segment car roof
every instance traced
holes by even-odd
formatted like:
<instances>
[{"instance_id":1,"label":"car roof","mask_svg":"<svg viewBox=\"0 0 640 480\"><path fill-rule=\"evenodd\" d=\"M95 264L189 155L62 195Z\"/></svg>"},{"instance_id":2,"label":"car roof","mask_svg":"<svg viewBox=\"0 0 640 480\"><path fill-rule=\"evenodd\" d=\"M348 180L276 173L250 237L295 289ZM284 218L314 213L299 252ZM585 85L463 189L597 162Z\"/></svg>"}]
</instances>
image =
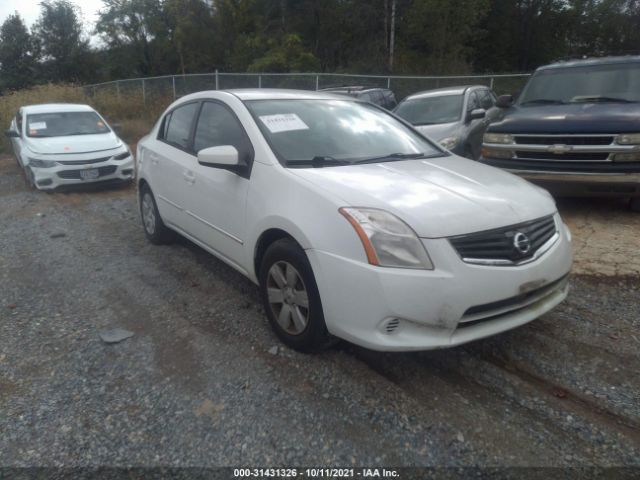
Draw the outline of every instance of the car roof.
<instances>
[{"instance_id":1,"label":"car roof","mask_svg":"<svg viewBox=\"0 0 640 480\"><path fill-rule=\"evenodd\" d=\"M180 100L193 100L212 97L213 96L219 96L220 93L233 95L243 101L254 100L269 100L280 99L285 100L296 99L311 100L309 99L340 100L345 100L345 97L327 92L318 92L309 90L277 89L262 88L258 89L239 89L203 91L184 96Z\"/></svg>"},{"instance_id":2,"label":"car roof","mask_svg":"<svg viewBox=\"0 0 640 480\"><path fill-rule=\"evenodd\" d=\"M43 113L66 112L79 112L94 111L94 109L88 105L82 104L54 103L48 104L41 104L29 105L22 107L23 113L30 114Z\"/></svg>"},{"instance_id":3,"label":"car roof","mask_svg":"<svg viewBox=\"0 0 640 480\"><path fill-rule=\"evenodd\" d=\"M468 89L485 88L489 88L485 85L472 85L468 86L447 87L436 89L423 91L412 94L406 97L403 101L411 99L433 97L451 95L460 95L465 93Z\"/></svg>"},{"instance_id":4,"label":"car roof","mask_svg":"<svg viewBox=\"0 0 640 480\"><path fill-rule=\"evenodd\" d=\"M640 63L640 56L614 56L595 58L590 58L556 62L551 64L539 67L536 71L551 69L567 68L589 66L613 64L626 63Z\"/></svg>"},{"instance_id":5,"label":"car roof","mask_svg":"<svg viewBox=\"0 0 640 480\"><path fill-rule=\"evenodd\" d=\"M320 91L334 92L357 93L365 92L375 90L389 91L387 88L378 87L360 86L335 86L333 87L329 87L321 89Z\"/></svg>"}]
</instances>

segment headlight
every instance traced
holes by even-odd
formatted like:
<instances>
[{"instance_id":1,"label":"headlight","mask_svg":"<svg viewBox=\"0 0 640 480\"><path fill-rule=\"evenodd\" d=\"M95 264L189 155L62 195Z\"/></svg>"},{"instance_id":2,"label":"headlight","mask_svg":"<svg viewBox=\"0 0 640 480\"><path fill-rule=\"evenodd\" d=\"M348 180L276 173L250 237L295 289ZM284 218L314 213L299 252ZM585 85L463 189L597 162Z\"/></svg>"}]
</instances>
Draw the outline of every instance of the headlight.
<instances>
[{"instance_id":1,"label":"headlight","mask_svg":"<svg viewBox=\"0 0 640 480\"><path fill-rule=\"evenodd\" d=\"M510 144L514 143L513 140L513 136L509 134L493 133L485 133L483 137L483 143L504 144Z\"/></svg>"},{"instance_id":2,"label":"headlight","mask_svg":"<svg viewBox=\"0 0 640 480\"><path fill-rule=\"evenodd\" d=\"M455 147L459 141L459 137L455 136L450 136L452 137L447 137L440 140L439 139L439 144L444 148L449 150Z\"/></svg>"},{"instance_id":3,"label":"headlight","mask_svg":"<svg viewBox=\"0 0 640 480\"><path fill-rule=\"evenodd\" d=\"M618 153L614 154L613 159L616 162L640 162L640 151L636 151L638 152L622 153Z\"/></svg>"},{"instance_id":4,"label":"headlight","mask_svg":"<svg viewBox=\"0 0 640 480\"><path fill-rule=\"evenodd\" d=\"M636 133L632 134L622 134L617 136L616 138L616 142L617 144L626 145L639 145L640 143L640 133Z\"/></svg>"},{"instance_id":5,"label":"headlight","mask_svg":"<svg viewBox=\"0 0 640 480\"><path fill-rule=\"evenodd\" d=\"M51 168L57 165L57 162L50 160L36 159L32 158L28 158L29 162L28 164L30 167L43 168Z\"/></svg>"},{"instance_id":6,"label":"headlight","mask_svg":"<svg viewBox=\"0 0 640 480\"><path fill-rule=\"evenodd\" d=\"M422 243L415 233L408 225L391 213L382 210L369 208L349 208L345 207L338 210L351 223L363 244L367 258L370 264L378 266L420 269L433 269L433 265Z\"/></svg>"},{"instance_id":7,"label":"headlight","mask_svg":"<svg viewBox=\"0 0 640 480\"><path fill-rule=\"evenodd\" d=\"M113 157L113 160L123 160L129 157L130 157L131 154L129 150L126 151Z\"/></svg>"},{"instance_id":8,"label":"headlight","mask_svg":"<svg viewBox=\"0 0 640 480\"><path fill-rule=\"evenodd\" d=\"M481 157L486 158L509 159L513 157L513 151L509 150L502 150L491 148L483 147L481 150Z\"/></svg>"}]
</instances>

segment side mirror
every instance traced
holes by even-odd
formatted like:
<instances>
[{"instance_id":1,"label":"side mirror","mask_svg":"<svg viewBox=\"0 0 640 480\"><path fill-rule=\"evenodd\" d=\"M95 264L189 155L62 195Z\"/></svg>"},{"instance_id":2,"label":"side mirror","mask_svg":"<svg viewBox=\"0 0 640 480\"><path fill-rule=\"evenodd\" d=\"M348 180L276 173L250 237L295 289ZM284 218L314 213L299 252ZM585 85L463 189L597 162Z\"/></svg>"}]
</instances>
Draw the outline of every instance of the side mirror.
<instances>
[{"instance_id":1,"label":"side mirror","mask_svg":"<svg viewBox=\"0 0 640 480\"><path fill-rule=\"evenodd\" d=\"M512 95L508 94L507 95L503 95L499 96L495 105L499 108L509 108L513 103L514 99Z\"/></svg>"},{"instance_id":2,"label":"side mirror","mask_svg":"<svg viewBox=\"0 0 640 480\"><path fill-rule=\"evenodd\" d=\"M486 115L486 110L482 108L478 108L478 109L471 110L468 114L468 120L480 119L485 117Z\"/></svg>"},{"instance_id":3,"label":"side mirror","mask_svg":"<svg viewBox=\"0 0 640 480\"><path fill-rule=\"evenodd\" d=\"M239 154L236 148L230 145L226 145L222 146L210 147L199 151L197 155L197 159L200 165L217 168L224 168L237 167L240 165L239 158Z\"/></svg>"},{"instance_id":4,"label":"side mirror","mask_svg":"<svg viewBox=\"0 0 640 480\"><path fill-rule=\"evenodd\" d=\"M19 132L15 131L17 130L10 129L5 131L5 136L9 138L19 138L20 136Z\"/></svg>"},{"instance_id":5,"label":"side mirror","mask_svg":"<svg viewBox=\"0 0 640 480\"><path fill-rule=\"evenodd\" d=\"M111 126L112 130L119 136L121 136L123 130L122 125L123 124L117 123L112 123Z\"/></svg>"}]
</instances>

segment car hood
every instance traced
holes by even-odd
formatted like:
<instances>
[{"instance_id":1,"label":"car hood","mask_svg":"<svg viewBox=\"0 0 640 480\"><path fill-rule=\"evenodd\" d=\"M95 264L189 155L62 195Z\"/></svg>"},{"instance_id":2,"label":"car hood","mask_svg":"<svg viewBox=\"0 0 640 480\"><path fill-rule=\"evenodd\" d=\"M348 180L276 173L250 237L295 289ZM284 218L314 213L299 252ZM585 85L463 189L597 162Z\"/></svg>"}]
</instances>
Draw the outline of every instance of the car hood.
<instances>
[{"instance_id":1,"label":"car hood","mask_svg":"<svg viewBox=\"0 0 640 480\"><path fill-rule=\"evenodd\" d=\"M512 107L507 110L502 121L490 125L487 131L499 133L545 133L549 134L576 133L621 133L640 132L640 103L576 103L578 104Z\"/></svg>"},{"instance_id":2,"label":"car hood","mask_svg":"<svg viewBox=\"0 0 640 480\"><path fill-rule=\"evenodd\" d=\"M60 137L28 138L26 142L27 146L32 152L42 154L58 154L85 153L96 152L118 148L122 145L122 141L112 132L105 134L64 136Z\"/></svg>"},{"instance_id":3,"label":"car hood","mask_svg":"<svg viewBox=\"0 0 640 480\"><path fill-rule=\"evenodd\" d=\"M496 228L519 223L552 214L556 211L555 203L547 192L516 176L492 167L452 155L442 158L320 168L298 169L289 169L295 174L330 192L343 201L345 206L380 208L393 213L412 227L421 238L440 238Z\"/></svg>"},{"instance_id":4,"label":"car hood","mask_svg":"<svg viewBox=\"0 0 640 480\"><path fill-rule=\"evenodd\" d=\"M424 135L433 140L437 142L447 137L456 135L459 129L459 125L456 121L455 123L451 123L430 125L417 125L413 127Z\"/></svg>"}]
</instances>

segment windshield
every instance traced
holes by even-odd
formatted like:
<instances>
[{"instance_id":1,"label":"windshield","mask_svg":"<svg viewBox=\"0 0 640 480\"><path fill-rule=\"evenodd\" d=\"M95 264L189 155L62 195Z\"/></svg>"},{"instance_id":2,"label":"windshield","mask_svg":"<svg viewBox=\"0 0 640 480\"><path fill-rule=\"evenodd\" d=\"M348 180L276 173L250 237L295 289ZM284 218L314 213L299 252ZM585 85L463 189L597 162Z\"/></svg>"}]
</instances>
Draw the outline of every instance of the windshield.
<instances>
[{"instance_id":1,"label":"windshield","mask_svg":"<svg viewBox=\"0 0 640 480\"><path fill-rule=\"evenodd\" d=\"M255 119L258 126L280 160L288 164L313 162L318 166L323 163L353 163L371 161L387 161L445 155L442 151L419 134L376 106L351 100L294 100L257 100L245 102Z\"/></svg>"},{"instance_id":2,"label":"windshield","mask_svg":"<svg viewBox=\"0 0 640 480\"><path fill-rule=\"evenodd\" d=\"M36 114L27 115L27 128L26 132L29 137L52 137L78 135L101 134L110 132L109 128L97 113L89 111L82 112L60 112Z\"/></svg>"},{"instance_id":3,"label":"windshield","mask_svg":"<svg viewBox=\"0 0 640 480\"><path fill-rule=\"evenodd\" d=\"M541 70L534 74L526 86L518 101L518 105L528 105L548 103L613 102L640 102L640 64L628 63L626 64L616 64Z\"/></svg>"},{"instance_id":4,"label":"windshield","mask_svg":"<svg viewBox=\"0 0 640 480\"><path fill-rule=\"evenodd\" d=\"M463 95L459 94L457 95L448 95L433 97L427 97L411 99L401 102L398 106L394 113L416 126L435 124L450 123L458 121L461 117L463 100Z\"/></svg>"}]
</instances>

